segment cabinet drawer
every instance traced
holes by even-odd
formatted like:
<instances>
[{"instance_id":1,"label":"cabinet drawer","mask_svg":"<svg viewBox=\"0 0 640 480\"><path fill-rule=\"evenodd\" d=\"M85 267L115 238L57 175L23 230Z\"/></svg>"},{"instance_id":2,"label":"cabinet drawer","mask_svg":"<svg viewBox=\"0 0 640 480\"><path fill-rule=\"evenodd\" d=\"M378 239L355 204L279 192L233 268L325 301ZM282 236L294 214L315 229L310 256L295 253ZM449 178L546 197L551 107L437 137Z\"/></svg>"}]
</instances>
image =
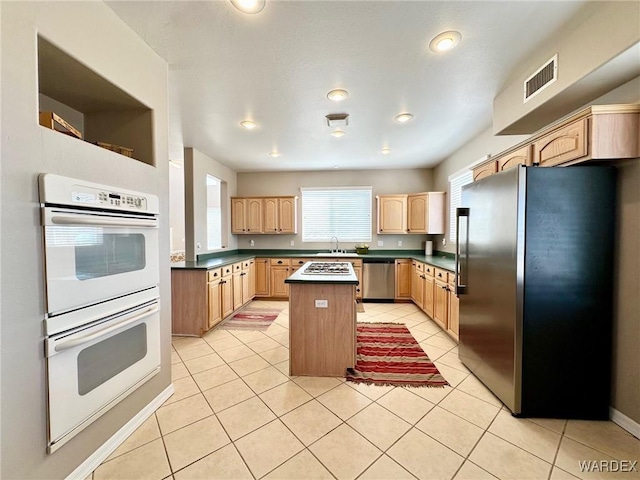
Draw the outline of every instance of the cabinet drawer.
<instances>
[{"instance_id":1,"label":"cabinet drawer","mask_svg":"<svg viewBox=\"0 0 640 480\"><path fill-rule=\"evenodd\" d=\"M436 279L446 283L447 281L448 283L448 272L445 270L438 268L433 269L435 270L434 275Z\"/></svg>"},{"instance_id":2,"label":"cabinet drawer","mask_svg":"<svg viewBox=\"0 0 640 480\"><path fill-rule=\"evenodd\" d=\"M291 258L290 261L290 265L294 267L299 267L310 261L311 261L311 259L303 258Z\"/></svg>"},{"instance_id":3,"label":"cabinet drawer","mask_svg":"<svg viewBox=\"0 0 640 480\"><path fill-rule=\"evenodd\" d=\"M241 271L242 269L242 262L239 262L232 265L232 271L234 272Z\"/></svg>"},{"instance_id":4,"label":"cabinet drawer","mask_svg":"<svg viewBox=\"0 0 640 480\"><path fill-rule=\"evenodd\" d=\"M216 269L210 270L207 271L207 281L210 282L220 278L222 275L222 271L221 267Z\"/></svg>"},{"instance_id":5,"label":"cabinet drawer","mask_svg":"<svg viewBox=\"0 0 640 480\"><path fill-rule=\"evenodd\" d=\"M419 272L424 272L425 270L425 264L424 264L420 262L416 262L416 270Z\"/></svg>"},{"instance_id":6,"label":"cabinet drawer","mask_svg":"<svg viewBox=\"0 0 640 480\"><path fill-rule=\"evenodd\" d=\"M435 267L431 266L433 265L425 264L424 267L424 273L430 276L434 276L435 272Z\"/></svg>"},{"instance_id":7,"label":"cabinet drawer","mask_svg":"<svg viewBox=\"0 0 640 480\"><path fill-rule=\"evenodd\" d=\"M452 272L448 272L448 281L449 285L454 286L455 286L456 282L456 274Z\"/></svg>"},{"instance_id":8,"label":"cabinet drawer","mask_svg":"<svg viewBox=\"0 0 640 480\"><path fill-rule=\"evenodd\" d=\"M232 274L233 272L233 265L228 265L223 267L222 268L222 276L226 276Z\"/></svg>"},{"instance_id":9,"label":"cabinet drawer","mask_svg":"<svg viewBox=\"0 0 640 480\"><path fill-rule=\"evenodd\" d=\"M250 268L250 266L253 261L254 260L246 260L242 262L242 270L246 270Z\"/></svg>"},{"instance_id":10,"label":"cabinet drawer","mask_svg":"<svg viewBox=\"0 0 640 480\"><path fill-rule=\"evenodd\" d=\"M533 144L533 164L537 163L541 166L552 166L566 163L587 156L588 152L587 135L587 119L584 118L542 137Z\"/></svg>"},{"instance_id":11,"label":"cabinet drawer","mask_svg":"<svg viewBox=\"0 0 640 480\"><path fill-rule=\"evenodd\" d=\"M288 266L290 265L290 261L289 259L281 258L271 258L270 261L270 265L276 266L281 265Z\"/></svg>"}]
</instances>

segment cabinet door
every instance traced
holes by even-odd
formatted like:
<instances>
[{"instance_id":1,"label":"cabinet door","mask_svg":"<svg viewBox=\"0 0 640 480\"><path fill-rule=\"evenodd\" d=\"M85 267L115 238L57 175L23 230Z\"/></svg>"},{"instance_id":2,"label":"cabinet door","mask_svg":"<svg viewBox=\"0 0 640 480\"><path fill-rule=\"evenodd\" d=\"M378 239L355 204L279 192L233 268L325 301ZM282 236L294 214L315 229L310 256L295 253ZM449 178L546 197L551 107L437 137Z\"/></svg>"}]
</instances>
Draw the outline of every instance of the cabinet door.
<instances>
[{"instance_id":1,"label":"cabinet door","mask_svg":"<svg viewBox=\"0 0 640 480\"><path fill-rule=\"evenodd\" d=\"M234 311L233 292L233 277L234 276L230 275L223 278L221 282L220 287L221 308L222 312L221 315L223 319L230 315Z\"/></svg>"},{"instance_id":2,"label":"cabinet door","mask_svg":"<svg viewBox=\"0 0 640 480\"><path fill-rule=\"evenodd\" d=\"M242 286L242 295L241 304L243 305L247 303L251 300L250 288L250 284L249 271L245 270L240 274Z\"/></svg>"},{"instance_id":3,"label":"cabinet door","mask_svg":"<svg viewBox=\"0 0 640 480\"><path fill-rule=\"evenodd\" d=\"M356 299L362 300L363 290L363 282L362 271L362 267L355 267L354 265L354 271L358 280L359 283L356 287Z\"/></svg>"},{"instance_id":4,"label":"cabinet door","mask_svg":"<svg viewBox=\"0 0 640 480\"><path fill-rule=\"evenodd\" d=\"M240 198L232 198L231 201L231 230L233 234L239 234L246 233L246 214L247 204L246 199Z\"/></svg>"},{"instance_id":5,"label":"cabinet door","mask_svg":"<svg viewBox=\"0 0 640 480\"><path fill-rule=\"evenodd\" d=\"M427 233L427 223L428 201L428 197L426 193L422 193L408 196L407 204L408 212L407 216L408 220L407 231L410 233Z\"/></svg>"},{"instance_id":6,"label":"cabinet door","mask_svg":"<svg viewBox=\"0 0 640 480\"><path fill-rule=\"evenodd\" d=\"M476 181L491 175L497 172L497 164L494 160L490 162L473 169L473 180Z\"/></svg>"},{"instance_id":7,"label":"cabinet door","mask_svg":"<svg viewBox=\"0 0 640 480\"><path fill-rule=\"evenodd\" d=\"M395 297L399 299L411 297L411 269L412 265L410 260L400 260L396 260L396 274Z\"/></svg>"},{"instance_id":8,"label":"cabinet door","mask_svg":"<svg viewBox=\"0 0 640 480\"><path fill-rule=\"evenodd\" d=\"M296 217L296 202L295 197L284 197L278 199L278 232L285 234L293 234L297 232Z\"/></svg>"},{"instance_id":9,"label":"cabinet door","mask_svg":"<svg viewBox=\"0 0 640 480\"><path fill-rule=\"evenodd\" d=\"M377 197L378 203L378 234L402 234L407 233L407 195L383 195Z\"/></svg>"},{"instance_id":10,"label":"cabinet door","mask_svg":"<svg viewBox=\"0 0 640 480\"><path fill-rule=\"evenodd\" d=\"M248 272L249 294L250 299L254 298L256 294L256 263L255 258L249 261L250 264Z\"/></svg>"},{"instance_id":11,"label":"cabinet door","mask_svg":"<svg viewBox=\"0 0 640 480\"><path fill-rule=\"evenodd\" d=\"M237 272L233 274L233 311L241 307L243 303L243 291L242 272Z\"/></svg>"},{"instance_id":12,"label":"cabinet door","mask_svg":"<svg viewBox=\"0 0 640 480\"><path fill-rule=\"evenodd\" d=\"M255 296L260 297L270 297L270 270L269 259L263 258L257 258L255 261Z\"/></svg>"},{"instance_id":13,"label":"cabinet door","mask_svg":"<svg viewBox=\"0 0 640 480\"><path fill-rule=\"evenodd\" d=\"M253 233L263 233L263 227L262 222L263 218L262 211L262 198L250 198L246 200L246 231Z\"/></svg>"},{"instance_id":14,"label":"cabinet door","mask_svg":"<svg viewBox=\"0 0 640 480\"><path fill-rule=\"evenodd\" d=\"M415 264L412 264L412 278L411 283L412 299L416 305L422 308L423 304L424 274L417 269L418 265L416 261Z\"/></svg>"},{"instance_id":15,"label":"cabinet door","mask_svg":"<svg viewBox=\"0 0 640 480\"><path fill-rule=\"evenodd\" d=\"M434 288L435 286L434 277L425 274L423 281L423 302L422 309L429 317L434 318L434 295L435 291Z\"/></svg>"},{"instance_id":16,"label":"cabinet door","mask_svg":"<svg viewBox=\"0 0 640 480\"><path fill-rule=\"evenodd\" d=\"M208 328L211 329L218 323L222 320L221 312L220 295L220 282L221 281L218 280L208 283Z\"/></svg>"},{"instance_id":17,"label":"cabinet door","mask_svg":"<svg viewBox=\"0 0 640 480\"><path fill-rule=\"evenodd\" d=\"M531 145L527 145L523 147L502 157L497 160L497 170L500 172L516 166L521 164L527 166L531 166Z\"/></svg>"},{"instance_id":18,"label":"cabinet door","mask_svg":"<svg viewBox=\"0 0 640 480\"><path fill-rule=\"evenodd\" d=\"M541 138L533 143L533 163L537 163L540 166L553 166L572 161L580 158L586 156L588 152L587 137L587 119L584 118L557 130Z\"/></svg>"},{"instance_id":19,"label":"cabinet door","mask_svg":"<svg viewBox=\"0 0 640 480\"><path fill-rule=\"evenodd\" d=\"M445 330L447 330L448 293L447 284L437 280L435 281L434 296L434 309L432 318L437 323Z\"/></svg>"},{"instance_id":20,"label":"cabinet door","mask_svg":"<svg viewBox=\"0 0 640 480\"><path fill-rule=\"evenodd\" d=\"M263 198L263 215L264 223L263 227L265 233L277 233L279 228L278 223L278 198Z\"/></svg>"},{"instance_id":21,"label":"cabinet door","mask_svg":"<svg viewBox=\"0 0 640 480\"><path fill-rule=\"evenodd\" d=\"M286 298L289 294L289 285L284 283L290 274L290 268L287 266L279 266L281 265L273 266L272 264L270 271L271 278L270 285L270 297L282 297Z\"/></svg>"},{"instance_id":22,"label":"cabinet door","mask_svg":"<svg viewBox=\"0 0 640 480\"><path fill-rule=\"evenodd\" d=\"M450 286L448 293L448 301L449 301L447 329L451 336L458 340L459 336L459 298L452 289Z\"/></svg>"}]
</instances>

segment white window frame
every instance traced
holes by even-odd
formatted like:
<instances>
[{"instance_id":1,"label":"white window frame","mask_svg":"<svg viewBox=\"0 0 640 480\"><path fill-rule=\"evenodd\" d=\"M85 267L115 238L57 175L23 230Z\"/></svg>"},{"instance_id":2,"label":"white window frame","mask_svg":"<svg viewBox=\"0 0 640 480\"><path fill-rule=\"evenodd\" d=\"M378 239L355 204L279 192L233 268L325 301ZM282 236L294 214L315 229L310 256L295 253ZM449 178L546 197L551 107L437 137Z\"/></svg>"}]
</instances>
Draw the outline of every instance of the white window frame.
<instances>
[{"instance_id":1,"label":"white window frame","mask_svg":"<svg viewBox=\"0 0 640 480\"><path fill-rule=\"evenodd\" d=\"M473 182L473 176L472 165L471 165L456 172L448 177L449 185L449 232L448 239L452 242L456 243L456 209L461 206L462 194L462 187ZM475 164L487 159L485 158L473 163Z\"/></svg>"},{"instance_id":2,"label":"white window frame","mask_svg":"<svg viewBox=\"0 0 640 480\"><path fill-rule=\"evenodd\" d=\"M373 196L371 186L343 186L339 187L301 187L302 233L302 242L306 243L319 242L330 242L332 237L337 237L340 242L347 242L364 243L371 242L372 238ZM358 207L352 206L350 210L343 212L352 218L351 226L359 225L359 232L348 232L348 224L337 225L332 229L327 226L323 231L323 235L314 235L309 232L310 228L309 223L312 219L314 212L307 211L311 204L312 199L310 199L308 194L315 192L332 192L335 194L341 192L354 191L365 191L368 193L367 198L360 198ZM357 215L359 222L355 223L352 221ZM352 210L357 207L357 211Z\"/></svg>"}]
</instances>

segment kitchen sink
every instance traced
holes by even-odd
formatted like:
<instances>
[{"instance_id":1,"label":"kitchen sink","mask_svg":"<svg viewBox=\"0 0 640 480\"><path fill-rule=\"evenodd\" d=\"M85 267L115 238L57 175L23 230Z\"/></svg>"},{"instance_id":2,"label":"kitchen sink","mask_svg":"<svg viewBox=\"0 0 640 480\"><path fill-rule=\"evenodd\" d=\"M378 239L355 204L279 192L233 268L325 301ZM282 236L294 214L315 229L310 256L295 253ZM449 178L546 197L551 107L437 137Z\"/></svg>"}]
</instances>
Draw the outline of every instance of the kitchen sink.
<instances>
[{"instance_id":1,"label":"kitchen sink","mask_svg":"<svg viewBox=\"0 0 640 480\"><path fill-rule=\"evenodd\" d=\"M316 256L329 257L358 257L360 256L356 253L338 252L320 252L322 253L317 253Z\"/></svg>"}]
</instances>

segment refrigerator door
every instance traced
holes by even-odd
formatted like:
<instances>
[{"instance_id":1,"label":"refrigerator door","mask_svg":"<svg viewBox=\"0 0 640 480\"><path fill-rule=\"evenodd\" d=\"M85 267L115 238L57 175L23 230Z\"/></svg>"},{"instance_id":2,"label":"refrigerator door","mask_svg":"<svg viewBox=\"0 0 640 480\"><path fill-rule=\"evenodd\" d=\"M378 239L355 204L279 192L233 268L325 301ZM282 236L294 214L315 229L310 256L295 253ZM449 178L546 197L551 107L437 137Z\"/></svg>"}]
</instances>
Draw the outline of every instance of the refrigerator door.
<instances>
[{"instance_id":1,"label":"refrigerator door","mask_svg":"<svg viewBox=\"0 0 640 480\"><path fill-rule=\"evenodd\" d=\"M462 206L468 208L468 218L464 220L464 232L460 232L460 265L466 268L465 287L460 295L459 358L515 415L521 411L521 374L522 314L524 245L524 208L526 169L518 167L496 174L463 187Z\"/></svg>"}]
</instances>

